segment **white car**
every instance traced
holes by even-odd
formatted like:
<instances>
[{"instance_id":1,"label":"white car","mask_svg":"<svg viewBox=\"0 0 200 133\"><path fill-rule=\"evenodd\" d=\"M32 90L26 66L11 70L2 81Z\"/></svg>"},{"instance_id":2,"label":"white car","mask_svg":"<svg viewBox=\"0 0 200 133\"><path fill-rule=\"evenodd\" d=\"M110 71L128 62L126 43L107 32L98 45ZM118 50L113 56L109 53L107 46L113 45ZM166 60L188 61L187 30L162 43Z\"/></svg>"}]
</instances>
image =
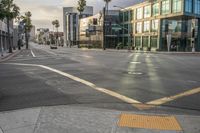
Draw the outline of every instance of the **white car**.
<instances>
[{"instance_id":1,"label":"white car","mask_svg":"<svg viewBox=\"0 0 200 133\"><path fill-rule=\"evenodd\" d=\"M53 49L57 49L57 45L55 44L50 44L50 48Z\"/></svg>"}]
</instances>

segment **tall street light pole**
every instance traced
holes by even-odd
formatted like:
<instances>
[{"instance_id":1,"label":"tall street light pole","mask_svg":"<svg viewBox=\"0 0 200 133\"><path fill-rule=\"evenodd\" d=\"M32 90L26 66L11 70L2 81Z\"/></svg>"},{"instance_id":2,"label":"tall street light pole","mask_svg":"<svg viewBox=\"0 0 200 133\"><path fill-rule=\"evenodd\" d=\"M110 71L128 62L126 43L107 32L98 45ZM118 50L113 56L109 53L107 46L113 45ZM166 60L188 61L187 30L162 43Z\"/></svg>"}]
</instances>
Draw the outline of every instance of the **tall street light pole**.
<instances>
[{"instance_id":1,"label":"tall street light pole","mask_svg":"<svg viewBox=\"0 0 200 133\"><path fill-rule=\"evenodd\" d=\"M107 19L106 18L106 5L103 9L103 50L106 50L106 24L105 24Z\"/></svg>"}]
</instances>

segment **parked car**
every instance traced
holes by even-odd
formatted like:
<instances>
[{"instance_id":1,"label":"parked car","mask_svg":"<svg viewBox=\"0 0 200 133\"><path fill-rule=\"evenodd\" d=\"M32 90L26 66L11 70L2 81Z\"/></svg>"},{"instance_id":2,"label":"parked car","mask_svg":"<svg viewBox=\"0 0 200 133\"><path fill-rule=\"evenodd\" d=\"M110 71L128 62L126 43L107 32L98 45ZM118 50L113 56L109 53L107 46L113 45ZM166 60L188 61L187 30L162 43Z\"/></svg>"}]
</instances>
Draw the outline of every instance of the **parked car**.
<instances>
[{"instance_id":1,"label":"parked car","mask_svg":"<svg viewBox=\"0 0 200 133\"><path fill-rule=\"evenodd\" d=\"M50 49L57 49L57 45L55 44L50 44Z\"/></svg>"}]
</instances>

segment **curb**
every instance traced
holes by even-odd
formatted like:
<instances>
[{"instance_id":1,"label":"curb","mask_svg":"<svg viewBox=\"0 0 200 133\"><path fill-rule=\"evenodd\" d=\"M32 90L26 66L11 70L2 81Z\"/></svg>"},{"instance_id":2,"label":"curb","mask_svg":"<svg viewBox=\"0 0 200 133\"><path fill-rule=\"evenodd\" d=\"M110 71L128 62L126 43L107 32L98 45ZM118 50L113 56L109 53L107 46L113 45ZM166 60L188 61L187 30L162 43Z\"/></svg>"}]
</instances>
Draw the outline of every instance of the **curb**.
<instances>
[{"instance_id":1,"label":"curb","mask_svg":"<svg viewBox=\"0 0 200 133\"><path fill-rule=\"evenodd\" d=\"M0 63L8 60L12 58L18 54L21 53L22 50L17 50L17 51L8 55L4 57L0 60Z\"/></svg>"},{"instance_id":2,"label":"curb","mask_svg":"<svg viewBox=\"0 0 200 133\"><path fill-rule=\"evenodd\" d=\"M154 51L137 51L129 50L131 51L125 50L119 50L109 49L105 50L99 49L86 49L82 48L79 50L94 51L104 51L107 52L105 51L110 52L127 53L138 53L153 54L166 54L171 55L169 54L174 55L185 55L183 54L188 55L200 55L200 52L162 52L156 51L158 52Z\"/></svg>"}]
</instances>

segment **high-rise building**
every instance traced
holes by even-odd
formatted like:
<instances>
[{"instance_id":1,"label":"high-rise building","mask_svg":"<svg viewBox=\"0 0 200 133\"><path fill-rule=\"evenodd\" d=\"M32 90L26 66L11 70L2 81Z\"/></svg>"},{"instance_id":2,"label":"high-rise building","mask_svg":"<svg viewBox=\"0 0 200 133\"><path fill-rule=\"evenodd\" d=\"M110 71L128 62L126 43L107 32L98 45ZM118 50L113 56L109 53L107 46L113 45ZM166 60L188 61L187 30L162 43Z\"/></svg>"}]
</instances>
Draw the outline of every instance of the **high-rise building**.
<instances>
[{"instance_id":1,"label":"high-rise building","mask_svg":"<svg viewBox=\"0 0 200 133\"><path fill-rule=\"evenodd\" d=\"M78 40L79 21L79 12L77 11L77 7L63 7L63 27L65 44L68 46L71 45L76 45ZM86 6L84 11L82 13L80 17L83 18L90 16L94 15L93 14L93 7L89 6Z\"/></svg>"}]
</instances>

